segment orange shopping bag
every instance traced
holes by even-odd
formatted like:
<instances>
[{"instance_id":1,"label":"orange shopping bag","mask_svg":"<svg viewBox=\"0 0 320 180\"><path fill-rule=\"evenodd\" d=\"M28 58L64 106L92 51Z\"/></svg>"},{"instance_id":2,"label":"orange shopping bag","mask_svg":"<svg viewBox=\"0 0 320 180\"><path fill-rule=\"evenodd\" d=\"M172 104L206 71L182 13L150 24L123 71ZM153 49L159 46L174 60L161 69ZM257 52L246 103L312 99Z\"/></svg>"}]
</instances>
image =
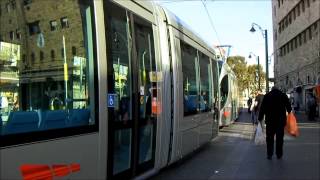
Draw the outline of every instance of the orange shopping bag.
<instances>
[{"instance_id":1,"label":"orange shopping bag","mask_svg":"<svg viewBox=\"0 0 320 180\"><path fill-rule=\"evenodd\" d=\"M288 114L287 118L286 127L285 125L285 130L291 135L297 137L299 134L298 128L297 124L296 119L293 113L292 112Z\"/></svg>"}]
</instances>

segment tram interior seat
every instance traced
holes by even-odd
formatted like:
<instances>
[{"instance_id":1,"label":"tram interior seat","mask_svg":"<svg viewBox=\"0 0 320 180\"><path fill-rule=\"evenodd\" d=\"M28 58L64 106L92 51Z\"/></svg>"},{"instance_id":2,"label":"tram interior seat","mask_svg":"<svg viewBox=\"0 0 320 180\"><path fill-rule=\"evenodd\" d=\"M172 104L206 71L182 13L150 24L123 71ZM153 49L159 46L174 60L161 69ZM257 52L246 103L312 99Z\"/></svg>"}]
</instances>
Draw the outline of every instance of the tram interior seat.
<instances>
[{"instance_id":1,"label":"tram interior seat","mask_svg":"<svg viewBox=\"0 0 320 180\"><path fill-rule=\"evenodd\" d=\"M75 109L71 110L70 122L70 126L78 126L87 125L89 124L90 114L90 110L88 109Z\"/></svg>"},{"instance_id":2,"label":"tram interior seat","mask_svg":"<svg viewBox=\"0 0 320 180\"><path fill-rule=\"evenodd\" d=\"M36 131L38 130L39 117L37 112L33 111L25 112L27 111L18 111L14 112L9 113L9 117L7 123L2 127L3 129L3 134L8 134L23 133L27 132Z\"/></svg>"},{"instance_id":3,"label":"tram interior seat","mask_svg":"<svg viewBox=\"0 0 320 180\"><path fill-rule=\"evenodd\" d=\"M31 132L40 130L64 128L77 126L88 125L90 117L90 109L72 109L70 112L69 120L68 117L67 111L63 110L57 110L51 111L51 110L39 112L33 111L22 111L10 112L7 123L3 125L2 119L0 116L0 134L13 134Z\"/></svg>"},{"instance_id":4,"label":"tram interior seat","mask_svg":"<svg viewBox=\"0 0 320 180\"><path fill-rule=\"evenodd\" d=\"M185 99L186 107L188 111L189 112L193 112L197 110L198 106L198 96L196 95L188 95Z\"/></svg>"},{"instance_id":5,"label":"tram interior seat","mask_svg":"<svg viewBox=\"0 0 320 180\"><path fill-rule=\"evenodd\" d=\"M66 128L67 126L67 112L64 110L54 110L52 111L46 111L42 113L42 120L40 126L41 129L53 129Z\"/></svg>"}]
</instances>

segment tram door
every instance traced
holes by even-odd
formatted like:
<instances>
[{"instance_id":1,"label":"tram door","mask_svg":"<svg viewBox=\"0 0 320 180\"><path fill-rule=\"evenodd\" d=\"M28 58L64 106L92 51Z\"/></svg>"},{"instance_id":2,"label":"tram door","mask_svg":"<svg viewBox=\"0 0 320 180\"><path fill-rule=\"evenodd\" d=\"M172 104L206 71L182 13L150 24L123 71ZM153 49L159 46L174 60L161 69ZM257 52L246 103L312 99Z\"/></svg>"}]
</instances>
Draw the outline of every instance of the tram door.
<instances>
[{"instance_id":1,"label":"tram door","mask_svg":"<svg viewBox=\"0 0 320 180\"><path fill-rule=\"evenodd\" d=\"M108 176L111 178L130 178L151 169L154 165L155 149L155 141L157 109L157 85L152 76L156 70L152 24L127 10L106 0L104 6L106 14L105 16L107 45L108 63L108 117L109 123L108 138Z\"/></svg>"}]
</instances>

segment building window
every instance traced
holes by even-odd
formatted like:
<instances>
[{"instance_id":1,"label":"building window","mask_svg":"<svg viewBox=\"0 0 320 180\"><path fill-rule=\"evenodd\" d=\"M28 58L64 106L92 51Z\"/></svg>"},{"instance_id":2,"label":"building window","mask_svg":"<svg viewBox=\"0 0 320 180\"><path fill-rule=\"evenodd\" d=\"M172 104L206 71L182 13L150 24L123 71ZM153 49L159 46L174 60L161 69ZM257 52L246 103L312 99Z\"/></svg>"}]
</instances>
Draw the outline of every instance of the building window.
<instances>
[{"instance_id":1,"label":"building window","mask_svg":"<svg viewBox=\"0 0 320 180\"><path fill-rule=\"evenodd\" d=\"M279 22L278 24L278 31L279 35L281 32L281 27Z\"/></svg>"},{"instance_id":2,"label":"building window","mask_svg":"<svg viewBox=\"0 0 320 180\"><path fill-rule=\"evenodd\" d=\"M22 56L22 62L25 63L26 61L26 55L24 53Z\"/></svg>"},{"instance_id":3,"label":"building window","mask_svg":"<svg viewBox=\"0 0 320 180\"><path fill-rule=\"evenodd\" d=\"M293 41L291 39L290 43L291 51L293 51L294 46L293 45Z\"/></svg>"},{"instance_id":4,"label":"building window","mask_svg":"<svg viewBox=\"0 0 320 180\"><path fill-rule=\"evenodd\" d=\"M10 39L11 40L13 41L15 37L15 32L14 31L10 31L9 33Z\"/></svg>"},{"instance_id":5,"label":"building window","mask_svg":"<svg viewBox=\"0 0 320 180\"><path fill-rule=\"evenodd\" d=\"M74 46L72 46L72 55L75 56L76 56L76 47Z\"/></svg>"},{"instance_id":6,"label":"building window","mask_svg":"<svg viewBox=\"0 0 320 180\"><path fill-rule=\"evenodd\" d=\"M294 38L294 43L296 49L298 47L297 38L297 37Z\"/></svg>"},{"instance_id":7,"label":"building window","mask_svg":"<svg viewBox=\"0 0 320 180\"><path fill-rule=\"evenodd\" d=\"M299 46L303 45L302 44L301 34L299 34L298 37Z\"/></svg>"},{"instance_id":8,"label":"building window","mask_svg":"<svg viewBox=\"0 0 320 180\"><path fill-rule=\"evenodd\" d=\"M44 59L44 52L42 51L40 51L40 61L43 61Z\"/></svg>"},{"instance_id":9,"label":"building window","mask_svg":"<svg viewBox=\"0 0 320 180\"><path fill-rule=\"evenodd\" d=\"M6 6L7 13L10 13L11 11L11 7L10 3L7 3Z\"/></svg>"},{"instance_id":10,"label":"building window","mask_svg":"<svg viewBox=\"0 0 320 180\"><path fill-rule=\"evenodd\" d=\"M293 18L295 21L296 17L296 10L294 9L296 9L295 7L292 11L293 15Z\"/></svg>"},{"instance_id":11,"label":"building window","mask_svg":"<svg viewBox=\"0 0 320 180\"><path fill-rule=\"evenodd\" d=\"M288 20L287 15L284 20L285 22L285 29L288 25Z\"/></svg>"},{"instance_id":12,"label":"building window","mask_svg":"<svg viewBox=\"0 0 320 180\"><path fill-rule=\"evenodd\" d=\"M20 29L17 29L16 32L16 38L19 40L21 40L21 33Z\"/></svg>"},{"instance_id":13,"label":"building window","mask_svg":"<svg viewBox=\"0 0 320 180\"><path fill-rule=\"evenodd\" d=\"M308 29L309 35L309 40L313 39L312 38L312 28L311 25Z\"/></svg>"},{"instance_id":14,"label":"building window","mask_svg":"<svg viewBox=\"0 0 320 180\"><path fill-rule=\"evenodd\" d=\"M9 2L11 3L11 7L13 11L14 10L16 9L16 2L14 1Z\"/></svg>"},{"instance_id":15,"label":"building window","mask_svg":"<svg viewBox=\"0 0 320 180\"><path fill-rule=\"evenodd\" d=\"M33 51L31 54L31 62L34 63L35 61L35 55Z\"/></svg>"},{"instance_id":16,"label":"building window","mask_svg":"<svg viewBox=\"0 0 320 180\"><path fill-rule=\"evenodd\" d=\"M305 7L304 0L301 1L302 8L302 12L306 11L305 10Z\"/></svg>"},{"instance_id":17,"label":"building window","mask_svg":"<svg viewBox=\"0 0 320 180\"><path fill-rule=\"evenodd\" d=\"M310 6L310 1L308 0L306 0L307 7L309 8Z\"/></svg>"},{"instance_id":18,"label":"building window","mask_svg":"<svg viewBox=\"0 0 320 180\"><path fill-rule=\"evenodd\" d=\"M61 48L61 57L64 58L64 48Z\"/></svg>"},{"instance_id":19,"label":"building window","mask_svg":"<svg viewBox=\"0 0 320 180\"><path fill-rule=\"evenodd\" d=\"M291 13L290 11L288 15L289 23L290 25L292 21L291 15Z\"/></svg>"},{"instance_id":20,"label":"building window","mask_svg":"<svg viewBox=\"0 0 320 180\"><path fill-rule=\"evenodd\" d=\"M68 28L69 27L68 18L66 17L62 17L64 18L61 18L60 22L61 20L61 27L64 28Z\"/></svg>"},{"instance_id":21,"label":"building window","mask_svg":"<svg viewBox=\"0 0 320 180\"><path fill-rule=\"evenodd\" d=\"M39 21L34 21L36 22L28 23L29 30L29 34L32 35L37 34L41 32L40 30Z\"/></svg>"},{"instance_id":22,"label":"building window","mask_svg":"<svg viewBox=\"0 0 320 180\"><path fill-rule=\"evenodd\" d=\"M280 8L280 0L278 0L278 8Z\"/></svg>"},{"instance_id":23,"label":"building window","mask_svg":"<svg viewBox=\"0 0 320 180\"><path fill-rule=\"evenodd\" d=\"M308 42L307 41L307 32L305 31L304 30L303 35L304 43Z\"/></svg>"},{"instance_id":24,"label":"building window","mask_svg":"<svg viewBox=\"0 0 320 180\"><path fill-rule=\"evenodd\" d=\"M28 5L32 3L32 0L23 0L23 4L24 6Z\"/></svg>"},{"instance_id":25,"label":"building window","mask_svg":"<svg viewBox=\"0 0 320 180\"><path fill-rule=\"evenodd\" d=\"M300 2L296 7L297 12L297 16L300 16Z\"/></svg>"},{"instance_id":26,"label":"building window","mask_svg":"<svg viewBox=\"0 0 320 180\"><path fill-rule=\"evenodd\" d=\"M57 30L57 21L53 20L54 21L50 21L50 27L51 31L53 31Z\"/></svg>"},{"instance_id":27,"label":"building window","mask_svg":"<svg viewBox=\"0 0 320 180\"><path fill-rule=\"evenodd\" d=\"M54 61L55 59L55 51L53 50L51 50L51 60Z\"/></svg>"},{"instance_id":28,"label":"building window","mask_svg":"<svg viewBox=\"0 0 320 180\"><path fill-rule=\"evenodd\" d=\"M317 28L317 22L315 22L314 25L314 29L316 32Z\"/></svg>"}]
</instances>

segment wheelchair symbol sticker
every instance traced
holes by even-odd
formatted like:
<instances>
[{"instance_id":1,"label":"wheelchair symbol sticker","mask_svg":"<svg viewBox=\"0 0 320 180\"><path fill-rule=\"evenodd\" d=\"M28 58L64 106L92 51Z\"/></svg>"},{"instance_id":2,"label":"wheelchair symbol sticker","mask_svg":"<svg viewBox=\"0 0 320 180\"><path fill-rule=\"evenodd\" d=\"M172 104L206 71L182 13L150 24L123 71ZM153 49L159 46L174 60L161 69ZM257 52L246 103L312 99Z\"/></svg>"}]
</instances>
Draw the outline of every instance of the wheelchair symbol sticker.
<instances>
[{"instance_id":1,"label":"wheelchair symbol sticker","mask_svg":"<svg viewBox=\"0 0 320 180\"><path fill-rule=\"evenodd\" d=\"M109 107L110 107L114 108L116 103L115 100L116 102L116 94L108 94L108 99L107 100L108 104L107 102L108 106Z\"/></svg>"}]
</instances>

